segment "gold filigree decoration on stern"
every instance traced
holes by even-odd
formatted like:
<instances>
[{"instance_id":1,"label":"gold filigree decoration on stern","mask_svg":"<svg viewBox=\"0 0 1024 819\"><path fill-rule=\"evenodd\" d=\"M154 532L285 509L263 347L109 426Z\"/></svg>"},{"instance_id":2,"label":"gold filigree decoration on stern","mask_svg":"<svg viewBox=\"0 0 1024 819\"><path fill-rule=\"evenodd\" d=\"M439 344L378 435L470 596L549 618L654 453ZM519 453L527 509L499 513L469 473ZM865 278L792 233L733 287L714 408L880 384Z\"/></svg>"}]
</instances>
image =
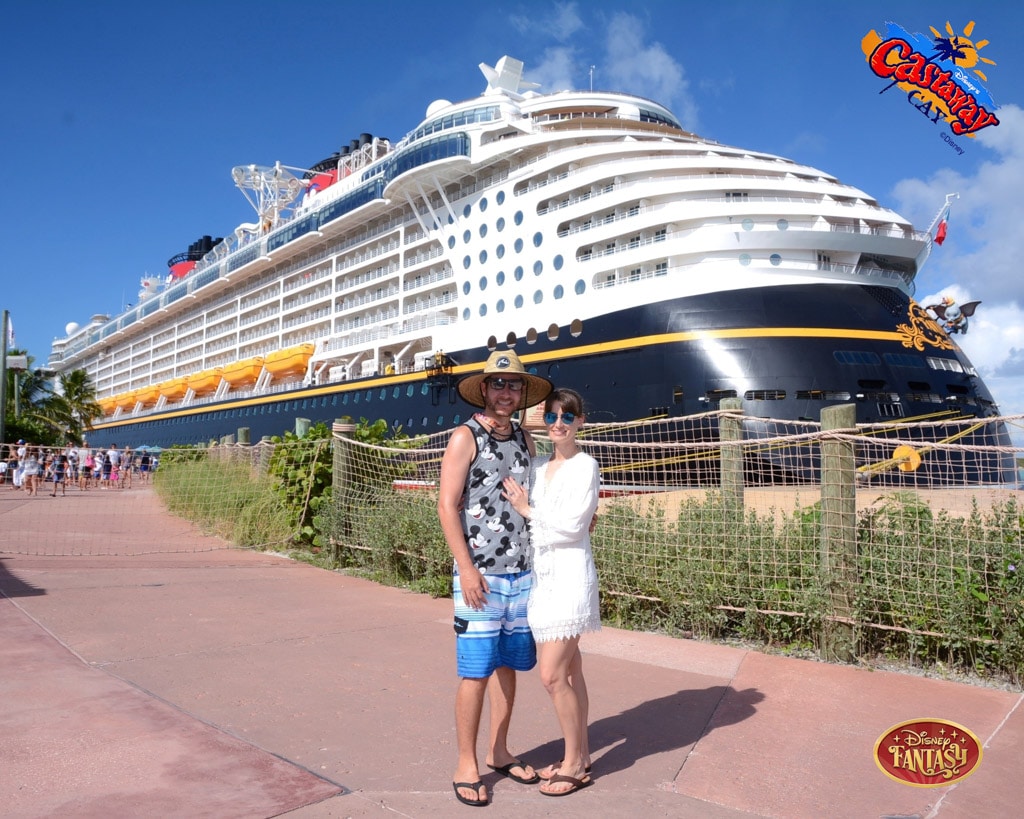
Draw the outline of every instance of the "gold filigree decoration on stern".
<instances>
[{"instance_id":1,"label":"gold filigree decoration on stern","mask_svg":"<svg viewBox=\"0 0 1024 819\"><path fill-rule=\"evenodd\" d=\"M934 319L916 302L911 300L909 304L908 315L909 323L901 323L896 326L897 333L901 336L902 346L924 352L925 345L940 349L949 350L954 350L954 344Z\"/></svg>"}]
</instances>

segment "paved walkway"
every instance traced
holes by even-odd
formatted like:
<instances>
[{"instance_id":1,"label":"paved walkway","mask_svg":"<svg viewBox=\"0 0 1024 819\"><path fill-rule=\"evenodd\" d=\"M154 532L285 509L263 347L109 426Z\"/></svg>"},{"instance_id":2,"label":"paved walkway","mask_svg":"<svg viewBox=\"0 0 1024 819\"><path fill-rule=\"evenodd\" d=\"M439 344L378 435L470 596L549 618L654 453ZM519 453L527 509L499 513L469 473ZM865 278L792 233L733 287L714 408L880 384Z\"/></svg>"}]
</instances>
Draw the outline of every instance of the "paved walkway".
<instances>
[{"instance_id":1,"label":"paved walkway","mask_svg":"<svg viewBox=\"0 0 1024 819\"><path fill-rule=\"evenodd\" d=\"M0 495L0 815L16 817L409 817L466 816L452 794L454 673L450 604L267 555L224 548L194 532L185 535L193 553L181 553L182 524L164 516L134 555L62 557L17 555L46 504ZM766 656L755 652L608 628L583 640L591 692L595 785L569 798L551 799L490 773L483 779L493 790L492 817L739 817L1000 817L1018 815L1024 791L1019 769L1024 739L1024 697L1020 694L904 675ZM919 717L949 719L968 727L985 745L979 771L954 786L924 789L893 782L878 770L872 756L875 741L890 725ZM522 674L512 732L515 751L538 766L558 758L557 723L535 674ZM73 516L85 554L104 520L130 527L130 517L111 514L119 493L93 493ZM160 521L162 514L149 490L133 490L132 507Z\"/></svg>"}]
</instances>

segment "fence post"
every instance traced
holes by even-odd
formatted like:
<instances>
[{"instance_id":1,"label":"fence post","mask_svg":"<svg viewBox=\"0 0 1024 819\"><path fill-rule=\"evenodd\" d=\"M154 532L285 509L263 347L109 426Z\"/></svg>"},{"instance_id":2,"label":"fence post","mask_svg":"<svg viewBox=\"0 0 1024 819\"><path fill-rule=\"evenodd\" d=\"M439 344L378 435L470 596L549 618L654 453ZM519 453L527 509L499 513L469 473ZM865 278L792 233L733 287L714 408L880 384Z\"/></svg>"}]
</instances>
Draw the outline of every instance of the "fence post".
<instances>
[{"instance_id":1,"label":"fence post","mask_svg":"<svg viewBox=\"0 0 1024 819\"><path fill-rule=\"evenodd\" d=\"M305 437L309 431L311 424L310 419L302 418L295 418L295 433L299 438Z\"/></svg>"},{"instance_id":2,"label":"fence post","mask_svg":"<svg viewBox=\"0 0 1024 819\"><path fill-rule=\"evenodd\" d=\"M821 446L821 500L822 520L819 570L829 598L830 616L841 620L825 619L820 648L823 659L848 662L855 659L857 650L853 628L854 600L858 576L856 530L856 466L854 445L849 442L830 440L826 436ZM847 404L824 408L821 412L821 432L855 430L856 405Z\"/></svg>"},{"instance_id":3,"label":"fence post","mask_svg":"<svg viewBox=\"0 0 1024 819\"><path fill-rule=\"evenodd\" d=\"M357 425L343 419L336 419L332 426L332 433L334 440L332 470L332 502L334 506L336 520L341 520L344 513L344 490L348 483L349 459L350 455L349 446L346 439L350 439ZM329 540L329 553L332 561L338 562L340 558L340 544L335 532L335 536Z\"/></svg>"},{"instance_id":4,"label":"fence post","mask_svg":"<svg viewBox=\"0 0 1024 819\"><path fill-rule=\"evenodd\" d=\"M744 504L744 458L743 447L739 445L723 445L721 449L720 464L720 484L723 502L728 510L742 515ZM743 438L743 408L741 398L725 398L720 403L720 409L725 413L719 417L719 437L721 442L741 442Z\"/></svg>"},{"instance_id":5,"label":"fence post","mask_svg":"<svg viewBox=\"0 0 1024 819\"><path fill-rule=\"evenodd\" d=\"M241 427L237 429L237 443L244 445L250 445L250 427Z\"/></svg>"}]
</instances>

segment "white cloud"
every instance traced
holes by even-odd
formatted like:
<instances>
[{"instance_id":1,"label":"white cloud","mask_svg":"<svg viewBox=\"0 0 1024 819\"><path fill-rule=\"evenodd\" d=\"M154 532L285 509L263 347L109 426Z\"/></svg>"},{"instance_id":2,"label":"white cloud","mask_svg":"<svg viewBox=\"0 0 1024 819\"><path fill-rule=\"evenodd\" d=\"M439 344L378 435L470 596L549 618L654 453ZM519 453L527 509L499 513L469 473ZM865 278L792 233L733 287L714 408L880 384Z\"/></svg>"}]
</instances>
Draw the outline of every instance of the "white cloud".
<instances>
[{"instance_id":1,"label":"white cloud","mask_svg":"<svg viewBox=\"0 0 1024 819\"><path fill-rule=\"evenodd\" d=\"M893 190L900 205L897 209L917 224L928 226L947 193L956 192L960 197L953 202L946 243L935 250L918 280L919 303L930 304L946 294L958 302L981 300L967 334L955 337L989 387L1004 414L1024 414L1024 277L1019 274L1024 255L1024 120L1024 110L1013 104L997 109L1002 124L979 133L976 144L969 145L971 151L987 151L994 156L980 163L972 174L963 174L948 168L940 169L927 180L911 179L901 181ZM926 287L930 295L919 297Z\"/></svg>"}]
</instances>

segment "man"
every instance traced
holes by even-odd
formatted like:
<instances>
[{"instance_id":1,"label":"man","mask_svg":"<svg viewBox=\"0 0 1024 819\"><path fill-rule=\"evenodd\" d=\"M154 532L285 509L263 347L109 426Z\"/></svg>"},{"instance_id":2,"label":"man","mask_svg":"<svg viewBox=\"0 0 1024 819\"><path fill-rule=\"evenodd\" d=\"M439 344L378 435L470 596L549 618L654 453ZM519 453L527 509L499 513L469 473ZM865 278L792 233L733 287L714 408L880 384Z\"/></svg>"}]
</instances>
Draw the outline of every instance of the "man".
<instances>
[{"instance_id":1,"label":"man","mask_svg":"<svg viewBox=\"0 0 1024 819\"><path fill-rule=\"evenodd\" d=\"M510 351L491 353L482 373L463 378L457 386L462 399L483 410L453 432L441 464L438 512L443 532L455 562L454 596L457 663L460 680L456 696L456 721L458 761L453 782L456 798L465 805L482 806L489 803L487 791L480 779L476 747L485 690L490 703L488 767L524 785L540 781L533 768L516 759L508 750L507 738L516 685L516 672L529 670L536 664L536 649L526 621L527 602L532 579L526 522L503 495L502 480L510 475L525 484L529 481L530 460L535 453L533 442L512 419L515 412L542 402L554 386L546 379L526 372L518 357Z\"/></svg>"}]
</instances>

